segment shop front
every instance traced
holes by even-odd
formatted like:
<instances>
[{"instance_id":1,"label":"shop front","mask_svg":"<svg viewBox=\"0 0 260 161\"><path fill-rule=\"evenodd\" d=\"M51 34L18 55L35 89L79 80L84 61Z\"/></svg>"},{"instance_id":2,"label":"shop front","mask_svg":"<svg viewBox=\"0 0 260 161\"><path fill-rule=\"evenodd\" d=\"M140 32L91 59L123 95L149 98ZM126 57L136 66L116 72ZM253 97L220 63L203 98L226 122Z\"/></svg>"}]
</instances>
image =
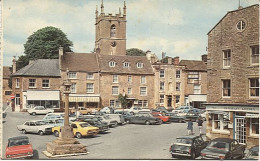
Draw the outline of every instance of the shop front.
<instances>
[{"instance_id":1,"label":"shop front","mask_svg":"<svg viewBox=\"0 0 260 161\"><path fill-rule=\"evenodd\" d=\"M100 108L100 95L98 94L70 94L69 97L69 108L85 107L86 108Z\"/></svg>"},{"instance_id":2,"label":"shop front","mask_svg":"<svg viewBox=\"0 0 260 161\"><path fill-rule=\"evenodd\" d=\"M258 144L259 138L259 105L245 105L223 104L206 104L207 120L206 135L208 139L212 139L220 137L230 138L238 140L239 143L244 144L248 147L251 147Z\"/></svg>"}]
</instances>

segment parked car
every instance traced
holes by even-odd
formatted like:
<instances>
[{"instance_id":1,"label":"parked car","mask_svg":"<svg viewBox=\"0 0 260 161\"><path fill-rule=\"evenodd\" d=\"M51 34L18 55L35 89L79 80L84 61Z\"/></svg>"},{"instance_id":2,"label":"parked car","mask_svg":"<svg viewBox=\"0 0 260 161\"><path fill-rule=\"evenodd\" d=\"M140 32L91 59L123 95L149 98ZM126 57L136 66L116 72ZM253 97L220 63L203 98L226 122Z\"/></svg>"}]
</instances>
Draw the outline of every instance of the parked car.
<instances>
[{"instance_id":1,"label":"parked car","mask_svg":"<svg viewBox=\"0 0 260 161\"><path fill-rule=\"evenodd\" d=\"M122 124L121 125L125 123L125 121L124 117L120 114L107 114L110 118L116 120L118 124Z\"/></svg>"},{"instance_id":2,"label":"parked car","mask_svg":"<svg viewBox=\"0 0 260 161\"><path fill-rule=\"evenodd\" d=\"M248 153L247 154L244 159L251 160L259 160L259 145L255 146L250 148Z\"/></svg>"},{"instance_id":3,"label":"parked car","mask_svg":"<svg viewBox=\"0 0 260 161\"><path fill-rule=\"evenodd\" d=\"M129 113L131 112L125 111L115 111L115 114L122 114L122 116L123 116L126 123L129 123L130 118L133 117L133 114Z\"/></svg>"},{"instance_id":4,"label":"parked car","mask_svg":"<svg viewBox=\"0 0 260 161\"><path fill-rule=\"evenodd\" d=\"M161 119L163 123L169 123L170 121L169 117L168 116L164 116L159 112L152 112L151 115L152 113L153 117Z\"/></svg>"},{"instance_id":5,"label":"parked car","mask_svg":"<svg viewBox=\"0 0 260 161\"><path fill-rule=\"evenodd\" d=\"M45 115L43 119L44 120L51 120L60 119L64 119L64 113L49 113ZM70 117L69 115L69 120L71 121L77 118L76 117L75 115L71 115Z\"/></svg>"},{"instance_id":6,"label":"parked car","mask_svg":"<svg viewBox=\"0 0 260 161\"><path fill-rule=\"evenodd\" d=\"M77 121L82 122L86 122L95 127L98 127L99 129L99 133L103 133L109 130L109 127L107 123L105 122L101 122L98 118L92 117L94 118L78 118Z\"/></svg>"},{"instance_id":7,"label":"parked car","mask_svg":"<svg viewBox=\"0 0 260 161\"><path fill-rule=\"evenodd\" d=\"M190 110L186 113L185 117L186 121L190 120L194 122L196 122L200 116L199 113L195 112L192 108L192 110Z\"/></svg>"},{"instance_id":8,"label":"parked car","mask_svg":"<svg viewBox=\"0 0 260 161\"><path fill-rule=\"evenodd\" d=\"M150 112L150 109L143 109L140 107L131 107L130 109L126 109L123 111L127 111L133 114L136 114L141 111L148 112Z\"/></svg>"},{"instance_id":9,"label":"parked car","mask_svg":"<svg viewBox=\"0 0 260 161\"><path fill-rule=\"evenodd\" d=\"M52 125L47 125L46 122L45 122L41 120L33 120L31 121L27 121L23 124L21 125L17 125L17 128L20 132L21 130L23 134L30 133L36 133L40 135L42 135L52 133Z\"/></svg>"},{"instance_id":10,"label":"parked car","mask_svg":"<svg viewBox=\"0 0 260 161\"><path fill-rule=\"evenodd\" d=\"M118 122L114 119L110 118L109 116L105 114L106 115L87 115L82 117L87 118L95 118L93 117L97 118L102 122L104 122L108 124L110 128L111 127L114 127L118 125Z\"/></svg>"},{"instance_id":11,"label":"parked car","mask_svg":"<svg viewBox=\"0 0 260 161\"><path fill-rule=\"evenodd\" d=\"M95 127L86 122L72 122L70 126L72 129L74 136L78 138L82 138L84 136L94 136L98 134L99 130L99 128L97 127ZM53 134L57 137L58 137L61 130L61 127L59 126L55 127L53 127L52 130Z\"/></svg>"},{"instance_id":12,"label":"parked car","mask_svg":"<svg viewBox=\"0 0 260 161\"><path fill-rule=\"evenodd\" d=\"M60 126L64 126L64 119L55 119L51 120L42 120L47 123L45 124L51 125L53 127Z\"/></svg>"},{"instance_id":13,"label":"parked car","mask_svg":"<svg viewBox=\"0 0 260 161\"><path fill-rule=\"evenodd\" d=\"M144 124L148 125L153 124L162 124L162 121L158 118L153 117L152 114L148 113L138 113L136 114L132 117L130 118L129 123Z\"/></svg>"},{"instance_id":14,"label":"parked car","mask_svg":"<svg viewBox=\"0 0 260 161\"><path fill-rule=\"evenodd\" d=\"M186 122L186 120L185 116L180 116L175 113L166 113L166 116L168 116L171 122L177 122L181 123Z\"/></svg>"},{"instance_id":15,"label":"parked car","mask_svg":"<svg viewBox=\"0 0 260 161\"><path fill-rule=\"evenodd\" d=\"M169 112L164 106L159 106L154 109L164 115Z\"/></svg>"},{"instance_id":16,"label":"parked car","mask_svg":"<svg viewBox=\"0 0 260 161\"><path fill-rule=\"evenodd\" d=\"M105 107L101 109L100 112L101 113L109 114L114 113L115 109L112 107Z\"/></svg>"},{"instance_id":17,"label":"parked car","mask_svg":"<svg viewBox=\"0 0 260 161\"><path fill-rule=\"evenodd\" d=\"M244 153L246 146L243 144L239 144L237 140L228 138L217 138L212 140L211 140L207 147L203 150L201 151L201 155L202 159L237 159L241 158L240 159L244 157Z\"/></svg>"},{"instance_id":18,"label":"parked car","mask_svg":"<svg viewBox=\"0 0 260 161\"><path fill-rule=\"evenodd\" d=\"M52 109L47 109L42 106L36 106L32 108L27 110L30 115L43 114L52 113L55 111Z\"/></svg>"},{"instance_id":19,"label":"parked car","mask_svg":"<svg viewBox=\"0 0 260 161\"><path fill-rule=\"evenodd\" d=\"M6 150L5 155L7 159L17 159L28 158L32 158L33 156L33 148L29 141L29 138L26 136L20 136L16 137L12 137L8 139L8 143L6 147Z\"/></svg>"},{"instance_id":20,"label":"parked car","mask_svg":"<svg viewBox=\"0 0 260 161\"><path fill-rule=\"evenodd\" d=\"M180 106L178 107L174 110L172 110L173 113L177 113L182 112L185 110L189 110L193 108L192 106Z\"/></svg>"},{"instance_id":21,"label":"parked car","mask_svg":"<svg viewBox=\"0 0 260 161\"><path fill-rule=\"evenodd\" d=\"M207 146L208 142L209 141L204 141L202 137L201 136L189 135L188 136L184 136L180 137L177 138L175 143L170 146L170 153L171 153L173 158L182 157L191 157L189 158L194 159L199 156L200 156L201 150L205 148Z\"/></svg>"},{"instance_id":22,"label":"parked car","mask_svg":"<svg viewBox=\"0 0 260 161\"><path fill-rule=\"evenodd\" d=\"M88 108L82 107L78 107L78 109L76 109L74 108L69 111L72 113L76 113L76 111L79 111L82 115L86 115L95 114L97 111L98 113L98 110L94 108Z\"/></svg>"}]
</instances>

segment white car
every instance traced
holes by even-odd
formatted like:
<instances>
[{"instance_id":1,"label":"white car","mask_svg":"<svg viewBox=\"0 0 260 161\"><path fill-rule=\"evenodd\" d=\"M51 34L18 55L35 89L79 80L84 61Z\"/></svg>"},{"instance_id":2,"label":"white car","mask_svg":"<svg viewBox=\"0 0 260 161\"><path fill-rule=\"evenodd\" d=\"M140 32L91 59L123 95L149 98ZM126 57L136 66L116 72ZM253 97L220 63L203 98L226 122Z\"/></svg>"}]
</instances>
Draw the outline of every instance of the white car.
<instances>
[{"instance_id":1,"label":"white car","mask_svg":"<svg viewBox=\"0 0 260 161\"><path fill-rule=\"evenodd\" d=\"M52 113L55 111L52 109L47 109L42 106L37 106L31 109L29 109L27 110L30 115L43 114Z\"/></svg>"},{"instance_id":2,"label":"white car","mask_svg":"<svg viewBox=\"0 0 260 161\"><path fill-rule=\"evenodd\" d=\"M105 107L101 109L100 112L103 113L110 114L112 110L112 107Z\"/></svg>"},{"instance_id":3,"label":"white car","mask_svg":"<svg viewBox=\"0 0 260 161\"><path fill-rule=\"evenodd\" d=\"M143 109L140 107L131 107L130 109L126 109L123 111L127 111L131 113L132 114L136 114L140 112L150 112L150 109Z\"/></svg>"},{"instance_id":4,"label":"white car","mask_svg":"<svg viewBox=\"0 0 260 161\"><path fill-rule=\"evenodd\" d=\"M21 130L23 134L30 133L36 133L40 135L46 134L50 134L52 133L52 129L53 125L49 125L45 122L41 120L34 120L30 121L27 121L23 124L21 125L17 125L17 128L20 132Z\"/></svg>"}]
</instances>

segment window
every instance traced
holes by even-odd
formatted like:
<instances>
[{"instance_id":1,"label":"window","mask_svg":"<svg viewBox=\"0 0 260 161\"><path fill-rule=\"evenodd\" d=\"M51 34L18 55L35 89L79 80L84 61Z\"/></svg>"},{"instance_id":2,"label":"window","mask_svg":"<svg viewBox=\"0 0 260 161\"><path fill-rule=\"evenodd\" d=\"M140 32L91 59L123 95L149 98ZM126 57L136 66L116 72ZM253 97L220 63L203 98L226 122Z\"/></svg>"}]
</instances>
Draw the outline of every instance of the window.
<instances>
[{"instance_id":1,"label":"window","mask_svg":"<svg viewBox=\"0 0 260 161\"><path fill-rule=\"evenodd\" d=\"M119 93L119 87L117 86L112 86L112 95L118 95Z\"/></svg>"},{"instance_id":2,"label":"window","mask_svg":"<svg viewBox=\"0 0 260 161\"><path fill-rule=\"evenodd\" d=\"M36 88L36 79L29 79L29 88Z\"/></svg>"},{"instance_id":3,"label":"window","mask_svg":"<svg viewBox=\"0 0 260 161\"><path fill-rule=\"evenodd\" d=\"M164 95L162 95L164 94L160 95L160 103L164 103Z\"/></svg>"},{"instance_id":4,"label":"window","mask_svg":"<svg viewBox=\"0 0 260 161\"><path fill-rule=\"evenodd\" d=\"M220 115L218 114L213 114L213 128L216 130L220 130Z\"/></svg>"},{"instance_id":5,"label":"window","mask_svg":"<svg viewBox=\"0 0 260 161\"><path fill-rule=\"evenodd\" d=\"M123 65L124 68L129 68L130 64L128 62L124 62Z\"/></svg>"},{"instance_id":6,"label":"window","mask_svg":"<svg viewBox=\"0 0 260 161\"><path fill-rule=\"evenodd\" d=\"M250 88L250 97L259 97L259 78L251 78L250 80L249 78Z\"/></svg>"},{"instance_id":7,"label":"window","mask_svg":"<svg viewBox=\"0 0 260 161\"><path fill-rule=\"evenodd\" d=\"M112 75L112 82L114 83L118 83L118 75Z\"/></svg>"},{"instance_id":8,"label":"window","mask_svg":"<svg viewBox=\"0 0 260 161\"><path fill-rule=\"evenodd\" d=\"M199 72L188 72L188 83L199 83Z\"/></svg>"},{"instance_id":9,"label":"window","mask_svg":"<svg viewBox=\"0 0 260 161\"><path fill-rule=\"evenodd\" d=\"M87 83L87 93L94 93L94 83Z\"/></svg>"},{"instance_id":10,"label":"window","mask_svg":"<svg viewBox=\"0 0 260 161\"><path fill-rule=\"evenodd\" d=\"M49 88L50 87L49 84L49 79L43 79L42 82L42 88Z\"/></svg>"},{"instance_id":11,"label":"window","mask_svg":"<svg viewBox=\"0 0 260 161\"><path fill-rule=\"evenodd\" d=\"M164 78L165 76L165 71L164 70L160 70L160 78Z\"/></svg>"},{"instance_id":12,"label":"window","mask_svg":"<svg viewBox=\"0 0 260 161\"><path fill-rule=\"evenodd\" d=\"M15 105L20 105L20 94L15 94Z\"/></svg>"},{"instance_id":13,"label":"window","mask_svg":"<svg viewBox=\"0 0 260 161\"><path fill-rule=\"evenodd\" d=\"M147 100L143 100L143 107L148 107L148 101Z\"/></svg>"},{"instance_id":14,"label":"window","mask_svg":"<svg viewBox=\"0 0 260 161\"><path fill-rule=\"evenodd\" d=\"M180 82L176 82L176 91L180 91Z\"/></svg>"},{"instance_id":15,"label":"window","mask_svg":"<svg viewBox=\"0 0 260 161\"><path fill-rule=\"evenodd\" d=\"M160 90L164 90L164 82L160 82Z\"/></svg>"},{"instance_id":16,"label":"window","mask_svg":"<svg viewBox=\"0 0 260 161\"><path fill-rule=\"evenodd\" d=\"M12 91L5 91L5 95L11 95Z\"/></svg>"},{"instance_id":17,"label":"window","mask_svg":"<svg viewBox=\"0 0 260 161\"><path fill-rule=\"evenodd\" d=\"M141 76L141 83L144 84L146 83L146 77L145 76Z\"/></svg>"},{"instance_id":18,"label":"window","mask_svg":"<svg viewBox=\"0 0 260 161\"><path fill-rule=\"evenodd\" d=\"M246 23L242 20L240 20L237 24L236 26L239 31L241 31L245 29L246 25Z\"/></svg>"},{"instance_id":19,"label":"window","mask_svg":"<svg viewBox=\"0 0 260 161\"><path fill-rule=\"evenodd\" d=\"M147 108L148 106L148 101L146 100L138 100L138 107L144 107ZM141 108L137 108L139 109Z\"/></svg>"},{"instance_id":20,"label":"window","mask_svg":"<svg viewBox=\"0 0 260 161\"><path fill-rule=\"evenodd\" d=\"M114 24L111 26L110 33L110 37L115 37L116 35L116 26Z\"/></svg>"},{"instance_id":21,"label":"window","mask_svg":"<svg viewBox=\"0 0 260 161\"><path fill-rule=\"evenodd\" d=\"M120 105L121 105L119 100L110 100L110 107L120 107Z\"/></svg>"},{"instance_id":22,"label":"window","mask_svg":"<svg viewBox=\"0 0 260 161\"><path fill-rule=\"evenodd\" d=\"M231 80L222 80L222 93L223 97L230 97L231 96L230 81Z\"/></svg>"},{"instance_id":23,"label":"window","mask_svg":"<svg viewBox=\"0 0 260 161\"><path fill-rule=\"evenodd\" d=\"M128 76L128 81L129 83L132 82L132 76Z\"/></svg>"},{"instance_id":24,"label":"window","mask_svg":"<svg viewBox=\"0 0 260 161\"><path fill-rule=\"evenodd\" d=\"M110 67L115 67L116 63L114 61L110 61L109 64Z\"/></svg>"},{"instance_id":25,"label":"window","mask_svg":"<svg viewBox=\"0 0 260 161\"><path fill-rule=\"evenodd\" d=\"M251 64L259 64L259 45L255 46L251 46L250 49L251 47Z\"/></svg>"},{"instance_id":26,"label":"window","mask_svg":"<svg viewBox=\"0 0 260 161\"><path fill-rule=\"evenodd\" d=\"M147 88L145 87L140 87L140 95L142 96L146 96L147 94Z\"/></svg>"},{"instance_id":27,"label":"window","mask_svg":"<svg viewBox=\"0 0 260 161\"><path fill-rule=\"evenodd\" d=\"M128 94L131 95L132 93L132 88L128 88Z\"/></svg>"},{"instance_id":28,"label":"window","mask_svg":"<svg viewBox=\"0 0 260 161\"><path fill-rule=\"evenodd\" d=\"M180 78L180 70L176 70L176 78Z\"/></svg>"},{"instance_id":29,"label":"window","mask_svg":"<svg viewBox=\"0 0 260 161\"><path fill-rule=\"evenodd\" d=\"M143 63L139 63L141 62L137 63L137 68L143 68Z\"/></svg>"},{"instance_id":30,"label":"window","mask_svg":"<svg viewBox=\"0 0 260 161\"><path fill-rule=\"evenodd\" d=\"M259 136L259 119L257 118L251 118L250 121L250 135L255 135Z\"/></svg>"},{"instance_id":31,"label":"window","mask_svg":"<svg viewBox=\"0 0 260 161\"><path fill-rule=\"evenodd\" d=\"M93 73L87 73L87 79L94 79L94 77Z\"/></svg>"},{"instance_id":32,"label":"window","mask_svg":"<svg viewBox=\"0 0 260 161\"><path fill-rule=\"evenodd\" d=\"M231 50L224 50L223 53L223 67L230 67L231 59Z\"/></svg>"},{"instance_id":33,"label":"window","mask_svg":"<svg viewBox=\"0 0 260 161\"><path fill-rule=\"evenodd\" d=\"M197 84L194 84L194 94L201 94L201 85Z\"/></svg>"},{"instance_id":34,"label":"window","mask_svg":"<svg viewBox=\"0 0 260 161\"><path fill-rule=\"evenodd\" d=\"M76 93L76 83L72 83L71 88L71 93Z\"/></svg>"},{"instance_id":35,"label":"window","mask_svg":"<svg viewBox=\"0 0 260 161\"><path fill-rule=\"evenodd\" d=\"M180 97L181 96L177 95L175 97L175 103L179 103L180 99Z\"/></svg>"},{"instance_id":36,"label":"window","mask_svg":"<svg viewBox=\"0 0 260 161\"><path fill-rule=\"evenodd\" d=\"M69 75L69 79L76 79L77 77L76 76L76 72L69 72L68 77Z\"/></svg>"},{"instance_id":37,"label":"window","mask_svg":"<svg viewBox=\"0 0 260 161\"><path fill-rule=\"evenodd\" d=\"M20 88L20 79L18 78L14 79L16 80L16 88Z\"/></svg>"},{"instance_id":38,"label":"window","mask_svg":"<svg viewBox=\"0 0 260 161\"><path fill-rule=\"evenodd\" d=\"M212 114L212 118L213 126L212 125L213 130L223 130L221 131L225 130L228 131L228 125L230 122L229 112L223 112L223 114Z\"/></svg>"}]
</instances>

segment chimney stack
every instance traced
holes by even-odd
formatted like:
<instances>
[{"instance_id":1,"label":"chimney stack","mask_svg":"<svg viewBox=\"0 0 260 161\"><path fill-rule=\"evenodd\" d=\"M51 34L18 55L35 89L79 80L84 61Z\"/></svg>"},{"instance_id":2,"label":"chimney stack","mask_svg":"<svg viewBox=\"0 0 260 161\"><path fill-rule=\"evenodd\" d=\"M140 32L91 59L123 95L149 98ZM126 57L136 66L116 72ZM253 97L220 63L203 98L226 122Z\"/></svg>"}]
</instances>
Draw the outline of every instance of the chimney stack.
<instances>
[{"instance_id":1,"label":"chimney stack","mask_svg":"<svg viewBox=\"0 0 260 161\"><path fill-rule=\"evenodd\" d=\"M203 62L207 64L207 54L205 54L201 56Z\"/></svg>"},{"instance_id":2,"label":"chimney stack","mask_svg":"<svg viewBox=\"0 0 260 161\"><path fill-rule=\"evenodd\" d=\"M172 57L168 57L168 64L172 64Z\"/></svg>"},{"instance_id":3,"label":"chimney stack","mask_svg":"<svg viewBox=\"0 0 260 161\"><path fill-rule=\"evenodd\" d=\"M173 64L175 65L179 65L179 57L177 56L178 57L174 57L173 60Z\"/></svg>"},{"instance_id":4,"label":"chimney stack","mask_svg":"<svg viewBox=\"0 0 260 161\"><path fill-rule=\"evenodd\" d=\"M61 61L63 57L63 51L64 53L63 48L64 47L59 47L59 67L61 71Z\"/></svg>"},{"instance_id":5,"label":"chimney stack","mask_svg":"<svg viewBox=\"0 0 260 161\"><path fill-rule=\"evenodd\" d=\"M13 61L12 59L13 65L12 70L13 74L16 73L16 56L13 56Z\"/></svg>"}]
</instances>

